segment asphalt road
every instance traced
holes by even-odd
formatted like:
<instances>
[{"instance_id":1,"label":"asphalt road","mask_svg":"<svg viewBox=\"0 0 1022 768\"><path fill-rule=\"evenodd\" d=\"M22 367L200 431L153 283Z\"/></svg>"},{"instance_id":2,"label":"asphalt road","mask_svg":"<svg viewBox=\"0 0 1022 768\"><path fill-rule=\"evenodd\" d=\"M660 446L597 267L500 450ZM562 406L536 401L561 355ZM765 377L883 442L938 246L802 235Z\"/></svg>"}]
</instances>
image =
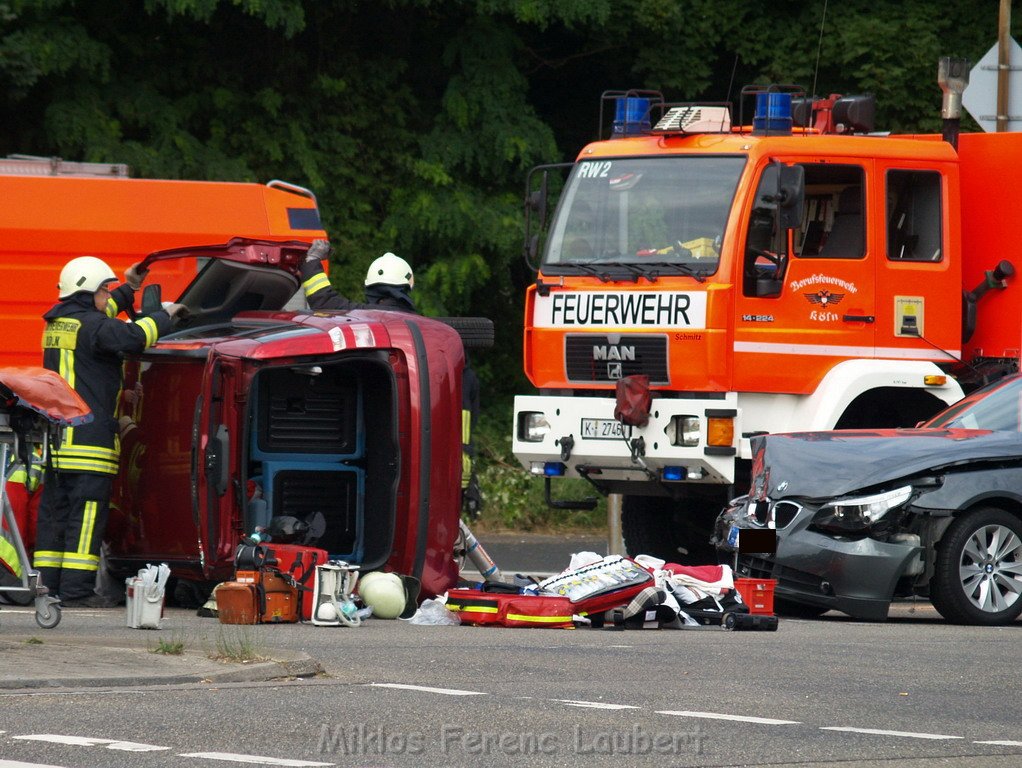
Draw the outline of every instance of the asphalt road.
<instances>
[{"instance_id":1,"label":"asphalt road","mask_svg":"<svg viewBox=\"0 0 1022 768\"><path fill-rule=\"evenodd\" d=\"M121 611L69 611L53 634L87 643L128 642L151 647L158 638L181 640L189 649L212 649L225 641L310 654L325 671L315 678L244 684L131 685L114 688L0 692L0 768L239 765L337 766L723 766L746 765L837 766L1016 766L1022 764L1022 733L1014 657L1020 644L1019 625L996 629L949 626L925 603L899 605L889 623L865 624L832 614L819 621L783 620L777 632L511 629L421 626L372 619L359 629L316 628L309 625L227 627L184 610L169 610L165 628L156 633L125 629ZM483 539L507 571L554 571L571 551L598 548L599 539ZM6 640L52 637L34 626L30 613L4 612L0 631Z\"/></svg>"},{"instance_id":2,"label":"asphalt road","mask_svg":"<svg viewBox=\"0 0 1022 768\"><path fill-rule=\"evenodd\" d=\"M319 660L326 673L318 678L268 683L121 687L112 689L0 692L0 768L35 766L212 766L244 763L264 765L425 766L591 765L595 766L874 765L1018 766L1022 761L1017 678L1012 661L1020 642L1019 627L988 629L947 626L924 608L879 625L839 619L783 622L777 632L554 630L419 626L376 619L357 629L318 628L307 625L228 627L173 609L159 635L179 638L191 647L212 646L225 634L243 633L255 648L303 650ZM68 612L60 629L94 640L127 633L138 643L153 642L156 633L123 629L118 611ZM24 631L47 640L26 614L4 613L4 630L10 637Z\"/></svg>"}]
</instances>

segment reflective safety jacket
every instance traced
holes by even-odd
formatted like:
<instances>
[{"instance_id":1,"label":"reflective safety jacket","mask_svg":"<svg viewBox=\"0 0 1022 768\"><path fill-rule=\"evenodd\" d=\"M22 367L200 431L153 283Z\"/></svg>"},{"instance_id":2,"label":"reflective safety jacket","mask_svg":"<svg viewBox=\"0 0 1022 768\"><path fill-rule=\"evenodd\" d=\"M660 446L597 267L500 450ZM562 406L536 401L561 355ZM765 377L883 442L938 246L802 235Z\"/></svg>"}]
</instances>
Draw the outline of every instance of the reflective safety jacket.
<instances>
[{"instance_id":1,"label":"reflective safety jacket","mask_svg":"<svg viewBox=\"0 0 1022 768\"><path fill-rule=\"evenodd\" d=\"M59 373L90 407L95 420L87 425L64 429L62 443L52 452L52 464L57 470L106 474L116 474L118 470L119 444L116 410L122 383L122 354L139 353L153 345L159 337L171 329L171 319L163 309L129 323L116 319L117 313L134 302L134 291L125 283L113 292L105 313L95 309L93 293L79 292L58 303L43 316L47 324L42 339L44 367Z\"/></svg>"},{"instance_id":2,"label":"reflective safety jacket","mask_svg":"<svg viewBox=\"0 0 1022 768\"><path fill-rule=\"evenodd\" d=\"M345 311L363 309L371 309L401 311L418 314L406 287L380 284L365 287L365 302L353 301L334 290L319 261L312 261L301 264L302 284L303 291L310 307L315 310L338 310Z\"/></svg>"}]
</instances>

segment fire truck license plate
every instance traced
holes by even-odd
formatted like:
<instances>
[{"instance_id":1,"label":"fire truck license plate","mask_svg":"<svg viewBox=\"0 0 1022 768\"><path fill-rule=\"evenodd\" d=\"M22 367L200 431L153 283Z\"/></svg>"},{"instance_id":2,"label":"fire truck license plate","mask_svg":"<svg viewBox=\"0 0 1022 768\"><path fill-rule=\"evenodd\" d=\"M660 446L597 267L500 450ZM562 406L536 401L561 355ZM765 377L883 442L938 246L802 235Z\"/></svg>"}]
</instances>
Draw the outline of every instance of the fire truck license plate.
<instances>
[{"instance_id":1,"label":"fire truck license plate","mask_svg":"<svg viewBox=\"0 0 1022 768\"><path fill-rule=\"evenodd\" d=\"M618 420L582 418L581 423L581 437L584 439L621 439L624 435L624 426Z\"/></svg>"}]
</instances>

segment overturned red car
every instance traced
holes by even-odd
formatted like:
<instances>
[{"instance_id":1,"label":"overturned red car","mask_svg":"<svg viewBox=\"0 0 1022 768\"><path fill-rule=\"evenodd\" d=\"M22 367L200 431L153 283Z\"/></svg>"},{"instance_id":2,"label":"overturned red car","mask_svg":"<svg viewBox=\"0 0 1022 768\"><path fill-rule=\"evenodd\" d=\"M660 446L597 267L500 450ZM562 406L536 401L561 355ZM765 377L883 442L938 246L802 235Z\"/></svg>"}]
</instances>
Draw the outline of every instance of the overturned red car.
<instances>
[{"instance_id":1,"label":"overturned red car","mask_svg":"<svg viewBox=\"0 0 1022 768\"><path fill-rule=\"evenodd\" d=\"M444 322L395 311L316 312L304 309L298 270L309 244L235 240L223 245L156 252L145 259L150 285L158 284L161 266L178 259L196 260L197 276L176 301L186 306L188 316L150 350L125 362L121 465L108 531L111 570L123 575L149 562L167 562L177 578L209 584L232 577L234 551L242 537L281 518L302 521L306 544L327 550L331 558L359 564L363 570L386 569L420 578L424 595L442 593L458 579L453 549L459 533L461 453L461 378L464 355L458 332ZM150 287L144 302L159 300Z\"/></svg>"}]
</instances>

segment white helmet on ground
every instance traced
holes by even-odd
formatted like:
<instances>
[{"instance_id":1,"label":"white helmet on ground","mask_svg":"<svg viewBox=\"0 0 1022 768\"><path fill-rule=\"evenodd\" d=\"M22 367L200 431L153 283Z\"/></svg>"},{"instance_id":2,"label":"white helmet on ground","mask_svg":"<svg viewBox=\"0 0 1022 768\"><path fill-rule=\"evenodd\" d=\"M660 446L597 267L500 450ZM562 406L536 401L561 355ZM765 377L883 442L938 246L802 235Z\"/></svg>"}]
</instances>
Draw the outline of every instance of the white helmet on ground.
<instances>
[{"instance_id":1,"label":"white helmet on ground","mask_svg":"<svg viewBox=\"0 0 1022 768\"><path fill-rule=\"evenodd\" d=\"M108 282L116 281L116 276L110 267L102 260L93 256L83 256L72 259L65 265L61 272L58 284L59 298L64 299L80 291L94 293Z\"/></svg>"},{"instance_id":2,"label":"white helmet on ground","mask_svg":"<svg viewBox=\"0 0 1022 768\"><path fill-rule=\"evenodd\" d=\"M414 278L412 268L405 260L391 252L387 253L373 261L368 270L365 281L365 285L383 284L399 286L407 285L410 289L414 287Z\"/></svg>"},{"instance_id":3,"label":"white helmet on ground","mask_svg":"<svg viewBox=\"0 0 1022 768\"><path fill-rule=\"evenodd\" d=\"M358 593L364 603L372 608L374 617L385 619L393 619L399 617L404 611L406 604L406 594L405 587L400 577L394 573L377 571L364 575L358 585Z\"/></svg>"}]
</instances>

